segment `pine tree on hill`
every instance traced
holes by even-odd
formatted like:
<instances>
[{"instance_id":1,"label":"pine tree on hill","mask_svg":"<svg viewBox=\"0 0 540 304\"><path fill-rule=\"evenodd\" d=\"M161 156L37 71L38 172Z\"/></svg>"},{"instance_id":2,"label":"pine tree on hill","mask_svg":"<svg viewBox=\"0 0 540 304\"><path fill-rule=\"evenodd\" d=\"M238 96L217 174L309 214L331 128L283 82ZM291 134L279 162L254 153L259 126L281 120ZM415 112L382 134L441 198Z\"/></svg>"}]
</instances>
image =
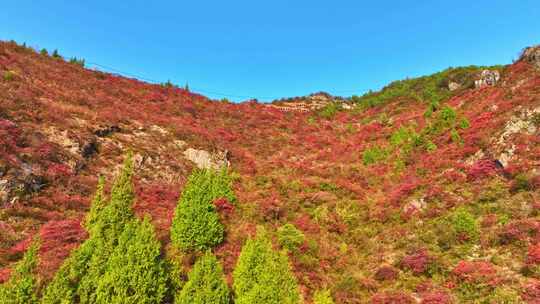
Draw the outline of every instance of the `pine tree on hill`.
<instances>
[{"instance_id":1,"label":"pine tree on hill","mask_svg":"<svg viewBox=\"0 0 540 304\"><path fill-rule=\"evenodd\" d=\"M256 238L248 240L243 247L233 274L234 281L233 286L236 297L235 304L299 304L301 300L297 282L290 267L287 255L282 252L274 252L271 242L264 229L259 227Z\"/></svg>"},{"instance_id":2,"label":"pine tree on hill","mask_svg":"<svg viewBox=\"0 0 540 304\"><path fill-rule=\"evenodd\" d=\"M166 293L167 277L165 273L164 263L161 257L161 243L156 239L154 227L146 217L144 221L134 220L127 224L119 238L118 243L107 262L105 272L102 278L96 282L96 303L110 304L121 303L139 303L144 304L161 303Z\"/></svg>"},{"instance_id":3,"label":"pine tree on hill","mask_svg":"<svg viewBox=\"0 0 540 304\"><path fill-rule=\"evenodd\" d=\"M190 176L176 208L171 229L171 239L173 244L179 248L186 251L195 250L204 250L209 249L221 243L224 237L224 228L219 219L219 216L213 203L216 198L225 198L232 202L236 201L231 185L231 179L225 170L220 171L208 170L196 170Z\"/></svg>"},{"instance_id":4,"label":"pine tree on hill","mask_svg":"<svg viewBox=\"0 0 540 304\"><path fill-rule=\"evenodd\" d=\"M31 304L38 303L37 293L36 295L37 287L37 280L35 275L35 271L38 264L38 257L39 241L36 240L28 249L21 260L16 264L9 280L0 286L0 303L7 304Z\"/></svg>"},{"instance_id":5,"label":"pine tree on hill","mask_svg":"<svg viewBox=\"0 0 540 304\"><path fill-rule=\"evenodd\" d=\"M229 290L224 278L222 268L215 256L210 252L208 252L200 258L195 264L189 275L189 278L182 290L177 296L175 302L177 304L204 304L208 303L223 304L227 304L231 303Z\"/></svg>"},{"instance_id":6,"label":"pine tree on hill","mask_svg":"<svg viewBox=\"0 0 540 304\"><path fill-rule=\"evenodd\" d=\"M104 196L105 178L102 176L100 176L98 182L97 189L93 199L91 203L91 207L85 219L84 225L87 231L91 231L95 225L98 220L98 217L106 205L107 202Z\"/></svg>"}]
</instances>

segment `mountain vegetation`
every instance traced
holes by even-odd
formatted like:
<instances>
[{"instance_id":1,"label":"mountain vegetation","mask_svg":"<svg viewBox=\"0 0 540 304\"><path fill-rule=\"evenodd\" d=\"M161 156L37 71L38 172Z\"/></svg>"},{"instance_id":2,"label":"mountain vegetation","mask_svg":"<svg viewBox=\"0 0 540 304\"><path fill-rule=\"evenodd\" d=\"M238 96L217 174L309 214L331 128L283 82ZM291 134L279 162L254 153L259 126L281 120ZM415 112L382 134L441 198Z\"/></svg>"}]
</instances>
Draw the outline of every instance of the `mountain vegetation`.
<instances>
[{"instance_id":1,"label":"mountain vegetation","mask_svg":"<svg viewBox=\"0 0 540 304\"><path fill-rule=\"evenodd\" d=\"M537 303L540 296L540 75L539 47L528 48L518 60L506 66L451 68L431 75L394 82L381 90L345 99L322 94L287 100L273 105L250 101L239 103L212 100L174 84L154 84L86 68L82 59L65 60L59 51L40 51L12 42L0 42L0 303L8 303L372 303ZM316 103L317 107L293 107L295 102Z\"/></svg>"}]
</instances>

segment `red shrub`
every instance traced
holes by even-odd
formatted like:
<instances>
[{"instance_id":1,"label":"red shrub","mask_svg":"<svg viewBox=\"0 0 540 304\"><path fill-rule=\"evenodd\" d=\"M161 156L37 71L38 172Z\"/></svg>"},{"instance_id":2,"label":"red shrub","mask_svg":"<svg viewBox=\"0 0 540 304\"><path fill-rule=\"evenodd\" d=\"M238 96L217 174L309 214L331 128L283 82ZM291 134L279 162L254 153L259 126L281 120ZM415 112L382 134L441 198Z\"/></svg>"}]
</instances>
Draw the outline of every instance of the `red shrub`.
<instances>
[{"instance_id":1,"label":"red shrub","mask_svg":"<svg viewBox=\"0 0 540 304\"><path fill-rule=\"evenodd\" d=\"M320 232L320 226L312 221L309 215L305 214L303 214L298 218L294 221L294 225L301 230L305 231L306 232L313 233L315 234Z\"/></svg>"},{"instance_id":2,"label":"red shrub","mask_svg":"<svg viewBox=\"0 0 540 304\"><path fill-rule=\"evenodd\" d=\"M532 245L530 246L528 250L527 260L527 264L532 264L536 265L540 264L540 243L536 243L538 244Z\"/></svg>"},{"instance_id":3,"label":"red shrub","mask_svg":"<svg viewBox=\"0 0 540 304\"><path fill-rule=\"evenodd\" d=\"M68 166L64 164L53 163L47 168L46 175L49 179L56 181L60 179L66 178L72 175L73 174L72 169Z\"/></svg>"},{"instance_id":4,"label":"red shrub","mask_svg":"<svg viewBox=\"0 0 540 304\"><path fill-rule=\"evenodd\" d=\"M448 304L453 303L451 296L446 292L440 291L434 291L432 292L428 292L421 294L421 298L422 298L421 304Z\"/></svg>"},{"instance_id":5,"label":"red shrub","mask_svg":"<svg viewBox=\"0 0 540 304\"><path fill-rule=\"evenodd\" d=\"M484 159L478 161L470 167L467 171L467 176L469 180L475 180L492 176L496 175L499 169L497 168L496 163L492 160Z\"/></svg>"},{"instance_id":6,"label":"red shrub","mask_svg":"<svg viewBox=\"0 0 540 304\"><path fill-rule=\"evenodd\" d=\"M10 279L9 278L11 273L11 269L7 268L4 268L0 270L0 284L4 283L5 282Z\"/></svg>"},{"instance_id":7,"label":"red shrub","mask_svg":"<svg viewBox=\"0 0 540 304\"><path fill-rule=\"evenodd\" d=\"M540 304L540 280L533 280L525 286L524 287L521 296L524 301L529 304Z\"/></svg>"},{"instance_id":8,"label":"red shrub","mask_svg":"<svg viewBox=\"0 0 540 304\"><path fill-rule=\"evenodd\" d=\"M525 219L512 222L504 226L499 233L501 243L505 244L510 243L516 241L523 241L530 240L534 242L538 242L540 237L540 220L532 219Z\"/></svg>"},{"instance_id":9,"label":"red shrub","mask_svg":"<svg viewBox=\"0 0 540 304\"><path fill-rule=\"evenodd\" d=\"M379 281L389 281L397 279L398 275L398 271L393 267L388 265L384 265L379 268L376 272L374 276L375 279Z\"/></svg>"},{"instance_id":10,"label":"red shrub","mask_svg":"<svg viewBox=\"0 0 540 304\"><path fill-rule=\"evenodd\" d=\"M381 292L383 293L378 293L374 295L371 299L371 303L374 304L411 304L416 303L416 302L413 297L405 293L401 292Z\"/></svg>"},{"instance_id":11,"label":"red shrub","mask_svg":"<svg viewBox=\"0 0 540 304\"><path fill-rule=\"evenodd\" d=\"M452 272L457 278L459 280L463 282L476 283L486 283L494 286L500 282L500 280L494 267L491 263L483 261L460 261L457 265Z\"/></svg>"},{"instance_id":12,"label":"red shrub","mask_svg":"<svg viewBox=\"0 0 540 304\"><path fill-rule=\"evenodd\" d=\"M219 198L215 200L214 200L213 204L214 204L219 213L227 217L233 214L235 209L233 204L232 204L225 198Z\"/></svg>"},{"instance_id":13,"label":"red shrub","mask_svg":"<svg viewBox=\"0 0 540 304\"><path fill-rule=\"evenodd\" d=\"M426 249L421 249L414 253L406 256L402 259L401 264L404 268L410 269L414 274L420 274L424 273L427 269L432 260L428 253Z\"/></svg>"}]
</instances>

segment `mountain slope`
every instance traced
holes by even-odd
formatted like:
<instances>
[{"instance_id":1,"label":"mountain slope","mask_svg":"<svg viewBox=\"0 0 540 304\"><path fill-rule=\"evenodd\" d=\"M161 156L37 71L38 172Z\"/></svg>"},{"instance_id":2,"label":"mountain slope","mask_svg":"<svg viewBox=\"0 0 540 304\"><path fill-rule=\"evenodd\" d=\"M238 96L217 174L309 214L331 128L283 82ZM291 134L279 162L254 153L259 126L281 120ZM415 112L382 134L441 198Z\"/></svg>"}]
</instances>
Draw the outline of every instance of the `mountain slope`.
<instances>
[{"instance_id":1,"label":"mountain slope","mask_svg":"<svg viewBox=\"0 0 540 304\"><path fill-rule=\"evenodd\" d=\"M315 111L288 111L255 102L236 104L214 101L173 86L159 86L92 70L5 41L0 44L0 231L0 266L3 280L9 276L10 265L21 257L33 234L40 233L42 240L40 273L47 281L70 251L87 237L79 222L87 210L100 173L112 180L126 150L132 149L136 163L137 214L150 214L162 242L167 246L172 213L185 180L194 167L228 164L235 175L236 209L223 218L228 235L216 253L229 280L243 242L262 224L275 233L283 224L292 223L305 234L305 242L289 254L306 300L317 289L329 287L337 303L414 303L422 298L425 303L466 303L476 299L490 300L506 297L534 303L540 296L540 78L538 48L528 49L520 60L510 66L489 68L501 74L494 86L486 81L473 85L484 68L474 67L451 70L420 79L401 81L380 91L351 99L358 104L351 110L331 105Z\"/></svg>"}]
</instances>

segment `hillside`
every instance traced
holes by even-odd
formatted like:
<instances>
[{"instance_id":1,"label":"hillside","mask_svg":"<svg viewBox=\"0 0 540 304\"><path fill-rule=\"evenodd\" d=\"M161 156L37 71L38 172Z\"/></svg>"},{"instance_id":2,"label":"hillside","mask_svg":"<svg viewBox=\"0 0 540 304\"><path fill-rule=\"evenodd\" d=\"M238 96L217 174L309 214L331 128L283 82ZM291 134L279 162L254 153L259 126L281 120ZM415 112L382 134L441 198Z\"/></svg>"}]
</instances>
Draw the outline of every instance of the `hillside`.
<instances>
[{"instance_id":1,"label":"hillside","mask_svg":"<svg viewBox=\"0 0 540 304\"><path fill-rule=\"evenodd\" d=\"M229 284L242 246L263 225L269 233L277 250L282 246L277 233L284 224L293 224L305 238L288 255L305 301L311 304L313 292L327 287L337 303L539 303L540 291L540 48L527 48L519 60L508 66L452 68L430 76L394 82L380 91L351 97L349 110L334 102L306 111L285 111L275 106L253 102L239 103L218 102L171 85L156 85L93 70L8 42L0 42L0 259L0 281L6 281L36 234L41 238L39 278L45 286L68 255L88 237L80 222L88 211L100 174L110 182L118 173L127 151L133 151L136 200L134 210L139 217L149 214L167 259L180 260L185 274L192 267L195 254L181 255L170 244L169 230L180 193L194 168L216 168L226 165L234 181L235 206L220 211L226 239L214 250Z\"/></svg>"}]
</instances>

